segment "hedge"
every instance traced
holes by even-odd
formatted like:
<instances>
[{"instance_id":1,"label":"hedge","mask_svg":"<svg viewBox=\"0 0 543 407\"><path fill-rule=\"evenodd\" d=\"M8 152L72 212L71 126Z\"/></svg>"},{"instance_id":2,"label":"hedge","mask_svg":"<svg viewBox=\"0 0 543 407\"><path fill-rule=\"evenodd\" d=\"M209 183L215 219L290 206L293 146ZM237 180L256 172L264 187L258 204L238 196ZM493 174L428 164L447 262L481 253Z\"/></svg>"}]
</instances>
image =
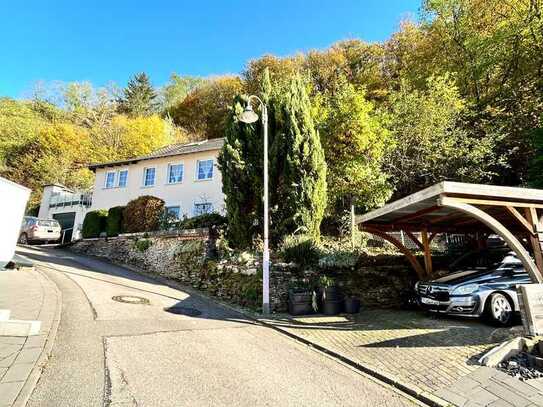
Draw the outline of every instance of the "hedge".
<instances>
[{"instance_id":1,"label":"hedge","mask_svg":"<svg viewBox=\"0 0 543 407\"><path fill-rule=\"evenodd\" d=\"M227 223L227 218L217 213L208 213L185 219L179 222L179 229L186 229L207 228L211 228L222 229L226 227Z\"/></svg>"},{"instance_id":2,"label":"hedge","mask_svg":"<svg viewBox=\"0 0 543 407\"><path fill-rule=\"evenodd\" d=\"M122 226L123 212L125 208L124 206L117 206L109 209L106 224L106 232L108 237L117 236L122 232Z\"/></svg>"},{"instance_id":3,"label":"hedge","mask_svg":"<svg viewBox=\"0 0 543 407\"><path fill-rule=\"evenodd\" d=\"M164 212L164 201L159 198L152 196L142 196L129 202L124 209L122 217L122 231L129 233L146 232L158 230L160 225L160 219Z\"/></svg>"},{"instance_id":4,"label":"hedge","mask_svg":"<svg viewBox=\"0 0 543 407\"><path fill-rule=\"evenodd\" d=\"M99 237L102 232L105 232L106 228L106 222L108 214L108 211L104 209L99 210L91 211L87 213L84 219L82 230L82 234L83 238L88 238Z\"/></svg>"}]
</instances>

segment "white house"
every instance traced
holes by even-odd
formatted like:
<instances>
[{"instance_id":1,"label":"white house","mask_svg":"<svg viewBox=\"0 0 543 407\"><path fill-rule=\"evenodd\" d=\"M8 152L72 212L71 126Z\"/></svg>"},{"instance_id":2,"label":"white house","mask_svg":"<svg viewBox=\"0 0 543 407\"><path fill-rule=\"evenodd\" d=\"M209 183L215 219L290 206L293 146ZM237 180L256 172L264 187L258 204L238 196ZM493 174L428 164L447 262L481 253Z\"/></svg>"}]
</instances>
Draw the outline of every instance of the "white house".
<instances>
[{"instance_id":1,"label":"white house","mask_svg":"<svg viewBox=\"0 0 543 407\"><path fill-rule=\"evenodd\" d=\"M152 195L164 200L167 211L180 218L189 217L211 212L224 213L224 196L222 192L222 183L221 174L217 166L217 157L225 139L219 138L192 143L170 145L146 155L126 160L95 164L88 167L96 173L91 210L106 209L116 206L124 206L130 201L142 195Z\"/></svg>"},{"instance_id":2,"label":"white house","mask_svg":"<svg viewBox=\"0 0 543 407\"><path fill-rule=\"evenodd\" d=\"M90 165L89 168L96 173L94 186L91 193L73 191L59 184L45 185L38 217L57 219L67 234L66 240L80 238L83 220L88 210L107 209L116 206L124 206L130 201L142 195L152 195L165 201L166 210L179 218L196 216L205 213L215 212L224 213L224 199L221 174L217 166L217 157L225 139L221 138L186 144L177 144L166 146L147 155L125 160Z\"/></svg>"}]
</instances>

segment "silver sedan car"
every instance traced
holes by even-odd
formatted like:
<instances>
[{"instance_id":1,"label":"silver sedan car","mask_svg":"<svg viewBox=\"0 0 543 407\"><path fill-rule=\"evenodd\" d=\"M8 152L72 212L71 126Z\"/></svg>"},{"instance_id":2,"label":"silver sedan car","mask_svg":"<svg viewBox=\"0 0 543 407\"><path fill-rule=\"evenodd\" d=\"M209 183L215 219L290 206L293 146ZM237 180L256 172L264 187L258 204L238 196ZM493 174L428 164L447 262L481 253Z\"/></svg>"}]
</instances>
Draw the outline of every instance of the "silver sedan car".
<instances>
[{"instance_id":1,"label":"silver sedan car","mask_svg":"<svg viewBox=\"0 0 543 407\"><path fill-rule=\"evenodd\" d=\"M530 277L515 253L505 248L498 249L497 248L478 252L464 258L452 273L438 279L429 281L419 281L415 287L418 304L424 309L431 312L470 317L485 317L492 323L499 326L506 326L512 324L515 313L519 311L519 303L516 289L517 285L531 282Z\"/></svg>"}]
</instances>

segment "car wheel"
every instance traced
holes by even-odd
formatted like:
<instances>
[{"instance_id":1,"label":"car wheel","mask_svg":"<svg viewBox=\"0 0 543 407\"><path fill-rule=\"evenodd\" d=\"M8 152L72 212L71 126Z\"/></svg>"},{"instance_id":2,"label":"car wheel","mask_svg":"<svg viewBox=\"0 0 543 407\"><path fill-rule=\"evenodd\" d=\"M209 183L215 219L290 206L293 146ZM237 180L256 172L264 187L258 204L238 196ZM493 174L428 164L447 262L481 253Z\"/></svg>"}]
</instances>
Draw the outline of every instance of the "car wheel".
<instances>
[{"instance_id":1,"label":"car wheel","mask_svg":"<svg viewBox=\"0 0 543 407\"><path fill-rule=\"evenodd\" d=\"M26 233L23 233L19 236L18 243L23 244L28 244L28 239Z\"/></svg>"},{"instance_id":2,"label":"car wheel","mask_svg":"<svg viewBox=\"0 0 543 407\"><path fill-rule=\"evenodd\" d=\"M491 323L500 326L508 326L512 323L514 314L513 309L511 302L508 297L503 294L499 293L495 293L490 296L487 302L486 316L487 316Z\"/></svg>"}]
</instances>

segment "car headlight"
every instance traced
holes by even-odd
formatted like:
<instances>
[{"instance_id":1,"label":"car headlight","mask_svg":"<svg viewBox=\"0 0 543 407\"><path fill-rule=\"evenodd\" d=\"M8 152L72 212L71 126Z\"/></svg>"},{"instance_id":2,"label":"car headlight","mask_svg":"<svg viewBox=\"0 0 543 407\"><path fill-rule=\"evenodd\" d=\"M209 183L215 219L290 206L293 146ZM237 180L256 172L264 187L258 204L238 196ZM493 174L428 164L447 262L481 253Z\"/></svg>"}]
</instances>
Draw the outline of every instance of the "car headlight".
<instances>
[{"instance_id":1,"label":"car headlight","mask_svg":"<svg viewBox=\"0 0 543 407\"><path fill-rule=\"evenodd\" d=\"M460 286L453 290L452 295L465 295L470 294L478 290L480 285L476 284L468 284L466 285Z\"/></svg>"}]
</instances>

